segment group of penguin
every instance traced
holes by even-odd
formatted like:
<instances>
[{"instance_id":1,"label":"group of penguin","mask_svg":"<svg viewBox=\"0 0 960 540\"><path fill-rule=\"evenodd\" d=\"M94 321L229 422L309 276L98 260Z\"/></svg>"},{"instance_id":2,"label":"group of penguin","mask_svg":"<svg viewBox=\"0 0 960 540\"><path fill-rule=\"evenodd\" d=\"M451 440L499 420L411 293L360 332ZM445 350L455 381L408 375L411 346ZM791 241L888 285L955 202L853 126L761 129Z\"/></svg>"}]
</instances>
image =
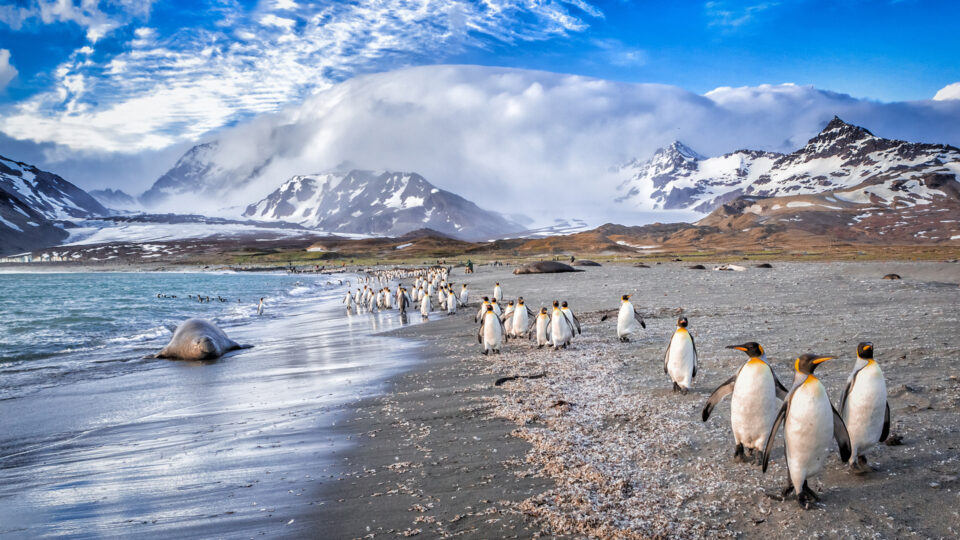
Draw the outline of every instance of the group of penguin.
<instances>
[{"instance_id":1,"label":"group of penguin","mask_svg":"<svg viewBox=\"0 0 960 540\"><path fill-rule=\"evenodd\" d=\"M544 306L535 314L524 302L523 296L509 302L505 309L501 309L503 297L502 288L498 281L495 285L492 298L485 296L475 319L480 324L477 334L478 343L482 346L482 354L486 355L492 352L499 354L503 343L510 338L526 337L535 340L538 348L549 345L556 349L566 348L575 336L582 333L580 322L566 301L553 300L551 312Z\"/></svg>"},{"instance_id":2,"label":"group of penguin","mask_svg":"<svg viewBox=\"0 0 960 540\"><path fill-rule=\"evenodd\" d=\"M450 315L456 314L458 308L467 304L470 297L467 285L463 284L458 295L453 291L453 283L446 282L450 271L447 267L432 267L424 269L402 269L384 270L368 273L367 277L359 278L359 284L363 285L362 289L358 287L355 292L347 292L343 302L346 306L347 313L362 312L374 313L380 310L397 309L400 314L405 317L409 309L415 306L420 313L423 319L427 319L434 308L434 298L437 306ZM388 285L391 281L397 281L415 277L411 290L398 283L396 291L392 291ZM380 288L371 287L372 284L378 284Z\"/></svg>"},{"instance_id":3,"label":"group of penguin","mask_svg":"<svg viewBox=\"0 0 960 540\"><path fill-rule=\"evenodd\" d=\"M807 483L823 469L832 439L838 443L841 461L849 463L852 471L858 474L870 471L864 453L888 438L890 425L890 414L883 371L874 359L873 343L865 342L858 344L856 361L839 402L839 410L833 406L822 383L814 374L818 366L833 357L806 353L795 360L793 385L789 390L780 382L769 363L763 347L754 341L726 347L747 353L748 360L710 395L702 411L702 420L706 422L716 405L731 394L731 425L735 442L734 460L744 462L752 460L766 472L777 433L783 427L788 481L780 497L796 492L799 505L805 509L820 499ZM485 297L474 321L481 323L476 336L484 354L499 353L502 344L509 338L526 337L536 340L538 348L549 345L556 349L564 349L581 330L580 322L565 302L554 301L550 312L545 306L536 314L525 305L522 296L501 312L503 293L499 281L494 287L493 298ZM681 315L664 354L663 369L673 382L673 391L687 394L697 373L698 355L694 338L688 329L689 320ZM617 337L626 343L646 323L626 295L622 295L617 318Z\"/></svg>"}]
</instances>

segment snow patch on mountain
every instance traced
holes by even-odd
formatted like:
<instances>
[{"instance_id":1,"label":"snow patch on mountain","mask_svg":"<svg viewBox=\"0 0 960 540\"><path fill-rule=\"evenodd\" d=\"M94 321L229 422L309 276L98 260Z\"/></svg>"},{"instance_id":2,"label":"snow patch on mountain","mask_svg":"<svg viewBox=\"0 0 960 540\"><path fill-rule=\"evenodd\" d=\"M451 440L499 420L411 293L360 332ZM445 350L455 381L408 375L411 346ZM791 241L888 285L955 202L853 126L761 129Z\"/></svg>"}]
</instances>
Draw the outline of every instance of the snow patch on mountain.
<instances>
[{"instance_id":1,"label":"snow patch on mountain","mask_svg":"<svg viewBox=\"0 0 960 540\"><path fill-rule=\"evenodd\" d=\"M678 142L657 151L649 160L629 162L617 169L624 179L618 188L622 194L615 201L641 209L689 209L706 213L733 199L745 195L764 197L807 195L836 191L839 199L850 202L866 202L914 205L944 194L943 190L927 187L923 178L938 175L960 176L960 150L951 146L914 143L881 138L860 127L848 124L835 117L820 134L809 140L803 148L789 154L747 150L741 150L718 157L705 158Z\"/></svg>"},{"instance_id":2,"label":"snow patch on mountain","mask_svg":"<svg viewBox=\"0 0 960 540\"><path fill-rule=\"evenodd\" d=\"M459 196L435 187L418 174L406 172L352 170L348 172L337 172L294 176L265 198L247 207L242 216L265 220L281 220L324 231L397 236L417 229L426 228L463 238L472 239L502 234L524 228L496 213L487 211Z\"/></svg>"}]
</instances>

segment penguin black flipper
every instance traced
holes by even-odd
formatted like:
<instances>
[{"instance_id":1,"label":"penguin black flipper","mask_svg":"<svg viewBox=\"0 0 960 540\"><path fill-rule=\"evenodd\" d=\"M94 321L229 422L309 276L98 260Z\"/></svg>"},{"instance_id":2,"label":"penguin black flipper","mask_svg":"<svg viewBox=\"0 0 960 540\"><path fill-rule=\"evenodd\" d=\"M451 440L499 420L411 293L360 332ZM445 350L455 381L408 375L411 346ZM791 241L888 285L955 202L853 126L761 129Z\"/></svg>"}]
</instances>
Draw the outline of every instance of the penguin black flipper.
<instances>
[{"instance_id":1,"label":"penguin black flipper","mask_svg":"<svg viewBox=\"0 0 960 540\"><path fill-rule=\"evenodd\" d=\"M570 312L571 316L574 322L574 325L578 334L582 334L581 326L579 320L576 316L571 310Z\"/></svg>"},{"instance_id":2,"label":"penguin black flipper","mask_svg":"<svg viewBox=\"0 0 960 540\"><path fill-rule=\"evenodd\" d=\"M889 404L888 401L885 405L884 421L881 434L878 442L883 442L887 439L889 435L890 423L890 411Z\"/></svg>"},{"instance_id":3,"label":"penguin black flipper","mask_svg":"<svg viewBox=\"0 0 960 540\"><path fill-rule=\"evenodd\" d=\"M849 395L852 388L853 382L853 377L847 382L847 383L843 391L841 396L839 410L843 411L845 407L845 403Z\"/></svg>"},{"instance_id":4,"label":"penguin black flipper","mask_svg":"<svg viewBox=\"0 0 960 540\"><path fill-rule=\"evenodd\" d=\"M780 399L784 399L789 392L786 388L780 381L776 375L774 370L768 366L773 377L775 385L776 396Z\"/></svg>"},{"instance_id":5,"label":"penguin black flipper","mask_svg":"<svg viewBox=\"0 0 960 540\"><path fill-rule=\"evenodd\" d=\"M766 441L762 455L762 471L764 474L767 470L770 456L776 435L780 427L784 422L788 412L790 400L793 394L792 390L781 406Z\"/></svg>"},{"instance_id":6,"label":"penguin black flipper","mask_svg":"<svg viewBox=\"0 0 960 540\"><path fill-rule=\"evenodd\" d=\"M691 378L695 377L697 373L698 359L698 353L696 348L695 341L691 333L689 335L693 349L694 358L693 359L693 369L692 373Z\"/></svg>"},{"instance_id":7,"label":"penguin black flipper","mask_svg":"<svg viewBox=\"0 0 960 540\"><path fill-rule=\"evenodd\" d=\"M484 343L482 338L485 321L484 319L480 324L477 335L478 343L480 344Z\"/></svg>"},{"instance_id":8,"label":"penguin black flipper","mask_svg":"<svg viewBox=\"0 0 960 540\"><path fill-rule=\"evenodd\" d=\"M702 412L702 420L706 423L714 407L727 395L733 392L734 387L739 371L738 373L730 378L721 385L715 389L713 393L709 397Z\"/></svg>"},{"instance_id":9,"label":"penguin black flipper","mask_svg":"<svg viewBox=\"0 0 960 540\"><path fill-rule=\"evenodd\" d=\"M668 362L670 350L672 344L673 338L672 340L672 336L668 342L668 344L664 356L663 370L666 375L668 372Z\"/></svg>"},{"instance_id":10,"label":"penguin black flipper","mask_svg":"<svg viewBox=\"0 0 960 540\"><path fill-rule=\"evenodd\" d=\"M841 416L835 408L831 405L833 416L833 427L834 437L839 446L840 456L842 462L847 462L850 458L852 447L847 430Z\"/></svg>"},{"instance_id":11,"label":"penguin black flipper","mask_svg":"<svg viewBox=\"0 0 960 540\"><path fill-rule=\"evenodd\" d=\"M527 305L524 306L528 314L528 316L532 316L531 317L535 316L535 314Z\"/></svg>"},{"instance_id":12,"label":"penguin black flipper","mask_svg":"<svg viewBox=\"0 0 960 540\"><path fill-rule=\"evenodd\" d=\"M646 327L645 323L642 316L641 317L640 313L635 310L634 311L634 317L637 322L641 325L641 327L645 329Z\"/></svg>"}]
</instances>

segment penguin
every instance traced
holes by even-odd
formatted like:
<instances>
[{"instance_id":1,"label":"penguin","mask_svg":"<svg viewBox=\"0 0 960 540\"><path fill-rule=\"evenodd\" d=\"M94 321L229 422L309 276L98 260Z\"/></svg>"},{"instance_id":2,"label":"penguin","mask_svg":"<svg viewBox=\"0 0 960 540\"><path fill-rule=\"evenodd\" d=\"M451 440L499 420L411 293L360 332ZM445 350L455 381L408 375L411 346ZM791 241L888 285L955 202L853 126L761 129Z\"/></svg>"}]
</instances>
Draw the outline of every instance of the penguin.
<instances>
[{"instance_id":1,"label":"penguin","mask_svg":"<svg viewBox=\"0 0 960 540\"><path fill-rule=\"evenodd\" d=\"M559 306L559 302L555 300L553 303L553 310L551 314L550 329L552 345L554 349L565 348L570 344L573 336L573 330L568 319Z\"/></svg>"},{"instance_id":2,"label":"penguin","mask_svg":"<svg viewBox=\"0 0 960 540\"><path fill-rule=\"evenodd\" d=\"M541 348L550 343L550 318L546 307L541 307L540 311L536 316L527 331L528 336L532 339L536 338L537 348Z\"/></svg>"},{"instance_id":3,"label":"penguin","mask_svg":"<svg viewBox=\"0 0 960 540\"><path fill-rule=\"evenodd\" d=\"M505 331L505 337L510 337L513 333L513 315L515 311L515 305L513 300L510 300L506 308L500 316L501 321L504 323Z\"/></svg>"},{"instance_id":4,"label":"penguin","mask_svg":"<svg viewBox=\"0 0 960 540\"><path fill-rule=\"evenodd\" d=\"M402 286L398 290L398 299L397 304L398 310L401 316L406 315L407 308L411 303L410 297L407 295L406 291Z\"/></svg>"},{"instance_id":5,"label":"penguin","mask_svg":"<svg viewBox=\"0 0 960 540\"><path fill-rule=\"evenodd\" d=\"M832 359L828 356L805 354L795 360L795 370L805 376L801 382L795 384L780 408L766 441L762 457L762 471L766 473L776 434L782 423L784 427L784 442L789 484L782 491L783 498L795 490L801 507L808 510L811 500L818 501L819 497L808 487L807 480L821 471L826 459L828 446L834 438L838 443L841 460L845 462L851 459L851 447L848 432L840 415L832 405L823 384L812 374L819 364Z\"/></svg>"},{"instance_id":6,"label":"penguin","mask_svg":"<svg viewBox=\"0 0 960 540\"><path fill-rule=\"evenodd\" d=\"M347 313L350 314L352 313L354 305L353 297L349 291L348 291L343 301L346 306Z\"/></svg>"},{"instance_id":7,"label":"penguin","mask_svg":"<svg viewBox=\"0 0 960 540\"><path fill-rule=\"evenodd\" d=\"M467 284L463 284L460 294L460 302L464 307L468 306L469 293Z\"/></svg>"},{"instance_id":8,"label":"penguin","mask_svg":"<svg viewBox=\"0 0 960 540\"><path fill-rule=\"evenodd\" d=\"M624 294L621 298L621 304L617 319L617 333L618 339L622 342L629 342L631 336L636 330L635 322L645 329L646 325L642 317L636 310L629 300L632 295Z\"/></svg>"},{"instance_id":9,"label":"penguin","mask_svg":"<svg viewBox=\"0 0 960 540\"><path fill-rule=\"evenodd\" d=\"M428 319L430 311L432 310L432 306L431 297L428 295L422 295L420 302L420 312L423 319Z\"/></svg>"},{"instance_id":10,"label":"penguin","mask_svg":"<svg viewBox=\"0 0 960 540\"><path fill-rule=\"evenodd\" d=\"M491 304L488 296L484 296L479 310L475 318L475 322L480 322L485 314L486 312L486 307Z\"/></svg>"},{"instance_id":11,"label":"penguin","mask_svg":"<svg viewBox=\"0 0 960 540\"><path fill-rule=\"evenodd\" d=\"M890 420L890 413L884 376L882 370L873 357L874 351L873 344L869 342L861 342L857 349L857 359L842 395L839 409L850 439L851 449L850 464L853 472L860 474L868 471L867 460L862 454L878 443L886 440L889 434Z\"/></svg>"},{"instance_id":12,"label":"penguin","mask_svg":"<svg viewBox=\"0 0 960 540\"><path fill-rule=\"evenodd\" d=\"M446 306L448 315L455 315L457 311L457 307L459 300L453 292L452 286L448 286L446 298Z\"/></svg>"},{"instance_id":13,"label":"penguin","mask_svg":"<svg viewBox=\"0 0 960 540\"><path fill-rule=\"evenodd\" d=\"M678 391L685 395L688 393L692 380L696 376L698 357L694 339L687 329L688 321L686 317L680 317L677 322L677 328L667 347L664 358L664 373L669 375L673 383L674 392Z\"/></svg>"},{"instance_id":14,"label":"penguin","mask_svg":"<svg viewBox=\"0 0 960 540\"><path fill-rule=\"evenodd\" d=\"M493 298L490 302L493 308L493 310L499 318L502 314L502 311L497 299Z\"/></svg>"},{"instance_id":15,"label":"penguin","mask_svg":"<svg viewBox=\"0 0 960 540\"><path fill-rule=\"evenodd\" d=\"M487 304L485 312L477 334L478 341L483 347L482 354L487 355L492 350L498 354L503 341L504 331L503 324L495 313L491 304Z\"/></svg>"},{"instance_id":16,"label":"penguin","mask_svg":"<svg viewBox=\"0 0 960 540\"><path fill-rule=\"evenodd\" d=\"M569 307L567 301L563 301L561 304L561 310L567 319L570 324L572 334L574 330L578 336L582 334L581 326L578 319Z\"/></svg>"},{"instance_id":17,"label":"penguin","mask_svg":"<svg viewBox=\"0 0 960 540\"><path fill-rule=\"evenodd\" d=\"M523 297L519 297L512 318L512 326L511 333L512 337L520 337L527 327L528 327L529 317L533 315L532 310L524 304L524 300Z\"/></svg>"},{"instance_id":18,"label":"penguin","mask_svg":"<svg viewBox=\"0 0 960 540\"><path fill-rule=\"evenodd\" d=\"M496 282L495 285L493 293L493 298L498 302L502 302L503 296L502 289L499 282Z\"/></svg>"},{"instance_id":19,"label":"penguin","mask_svg":"<svg viewBox=\"0 0 960 540\"><path fill-rule=\"evenodd\" d=\"M264 298L260 297L259 304L257 310L257 315L259 316L263 314L264 306Z\"/></svg>"},{"instance_id":20,"label":"penguin","mask_svg":"<svg viewBox=\"0 0 960 540\"><path fill-rule=\"evenodd\" d=\"M715 406L727 395L732 393L731 404L731 425L734 437L735 449L733 460L746 463L745 448L749 449L755 460L759 459L771 427L776 417L779 405L778 400L787 394L787 390L780 382L775 373L769 365L762 346L755 342L750 342L740 345L731 345L726 348L744 351L750 359L740 367L736 374L722 384L710 395L702 412L702 420L706 422Z\"/></svg>"}]
</instances>

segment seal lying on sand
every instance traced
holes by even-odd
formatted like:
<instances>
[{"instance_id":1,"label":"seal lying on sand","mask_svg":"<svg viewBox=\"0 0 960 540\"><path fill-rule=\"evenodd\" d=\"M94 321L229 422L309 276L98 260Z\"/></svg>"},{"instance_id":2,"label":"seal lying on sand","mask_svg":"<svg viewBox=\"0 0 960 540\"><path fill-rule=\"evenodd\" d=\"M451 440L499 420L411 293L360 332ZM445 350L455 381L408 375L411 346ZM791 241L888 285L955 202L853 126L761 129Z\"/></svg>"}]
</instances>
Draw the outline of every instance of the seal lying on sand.
<instances>
[{"instance_id":1,"label":"seal lying on sand","mask_svg":"<svg viewBox=\"0 0 960 540\"><path fill-rule=\"evenodd\" d=\"M195 318L186 321L178 326L169 343L158 353L151 357L186 360L212 360L220 357L227 352L234 350L253 347L249 345L241 345L228 338L224 332L212 322L203 319Z\"/></svg>"},{"instance_id":2,"label":"seal lying on sand","mask_svg":"<svg viewBox=\"0 0 960 540\"><path fill-rule=\"evenodd\" d=\"M529 263L523 266L516 268L512 273L517 274L557 273L567 272L582 272L582 270L575 269L567 264L553 261L540 261L542 262Z\"/></svg>"}]
</instances>

